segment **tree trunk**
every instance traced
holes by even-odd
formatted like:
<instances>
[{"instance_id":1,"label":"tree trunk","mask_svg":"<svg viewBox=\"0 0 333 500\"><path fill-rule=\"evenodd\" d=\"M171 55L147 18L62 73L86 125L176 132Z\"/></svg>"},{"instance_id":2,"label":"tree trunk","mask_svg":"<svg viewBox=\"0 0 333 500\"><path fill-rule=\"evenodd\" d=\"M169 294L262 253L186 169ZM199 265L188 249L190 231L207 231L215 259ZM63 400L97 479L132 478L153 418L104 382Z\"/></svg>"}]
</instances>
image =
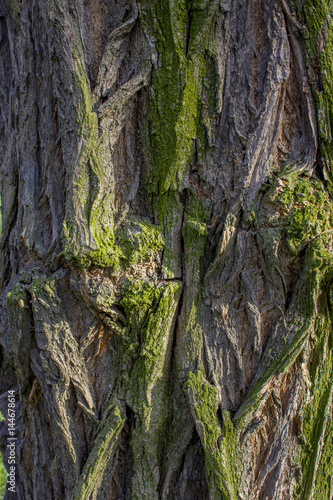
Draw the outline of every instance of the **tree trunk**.
<instances>
[{"instance_id":1,"label":"tree trunk","mask_svg":"<svg viewBox=\"0 0 333 500\"><path fill-rule=\"evenodd\" d=\"M333 497L332 348L333 191L332 187L333 63L332 0L94 0L0 0L1 162L2 233L1 238L0 409L7 418L7 390L17 390L16 491L7 493L5 499L219 500L312 499L329 500ZM8 421L0 424L0 448L8 462Z\"/></svg>"}]
</instances>

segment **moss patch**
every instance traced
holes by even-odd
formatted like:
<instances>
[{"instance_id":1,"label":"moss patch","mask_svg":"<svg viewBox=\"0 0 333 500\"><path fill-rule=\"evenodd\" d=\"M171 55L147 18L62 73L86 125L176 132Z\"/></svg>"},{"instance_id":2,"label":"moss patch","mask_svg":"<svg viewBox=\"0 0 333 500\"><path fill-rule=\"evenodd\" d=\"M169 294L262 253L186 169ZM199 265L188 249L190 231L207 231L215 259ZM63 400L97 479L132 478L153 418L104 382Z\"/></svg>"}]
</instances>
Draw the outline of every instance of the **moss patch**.
<instances>
[{"instance_id":1,"label":"moss patch","mask_svg":"<svg viewBox=\"0 0 333 500\"><path fill-rule=\"evenodd\" d=\"M117 403L110 408L109 414L105 421L101 424L101 428L97 436L92 450L89 455L71 498L74 500L88 500L98 488L102 481L110 459L115 451L119 435L124 425L126 419L124 410Z\"/></svg>"},{"instance_id":2,"label":"moss patch","mask_svg":"<svg viewBox=\"0 0 333 500\"><path fill-rule=\"evenodd\" d=\"M194 263L198 264L197 272L199 272L199 261L203 254L208 234L207 226L211 211L210 203L206 200L202 198L197 198L190 191L187 201L186 211L184 219L183 231L182 232L184 240L186 253L185 257L187 264Z\"/></svg>"},{"instance_id":3,"label":"moss patch","mask_svg":"<svg viewBox=\"0 0 333 500\"><path fill-rule=\"evenodd\" d=\"M140 220L127 220L119 238L119 244L127 261L129 266L136 264L151 261L162 252L165 244L161 232L161 228L150 223L151 222Z\"/></svg>"},{"instance_id":4,"label":"moss patch","mask_svg":"<svg viewBox=\"0 0 333 500\"><path fill-rule=\"evenodd\" d=\"M64 252L67 258L75 264L84 268L94 265L119 269L119 252L115 246L111 192L110 186L103 188L103 181L102 138L99 137L98 118L93 108L94 106L89 83L83 61L83 56L76 48L73 52L73 65L72 76L73 84L79 97L74 103L76 114L78 142L78 154L72 172L71 182L66 204L66 214L63 226L63 234Z\"/></svg>"},{"instance_id":5,"label":"moss patch","mask_svg":"<svg viewBox=\"0 0 333 500\"><path fill-rule=\"evenodd\" d=\"M212 70L216 74L215 66L210 63L216 58L211 42L214 37L215 17L218 7L217 2L212 6L203 2L188 2L184 0L177 0L173 2L154 2L144 0L142 10L142 19L147 29L155 40L160 59L158 69L154 72L152 88L149 101L148 146L152 168L149 174L148 184L150 192L161 195L170 189L181 190L185 187L187 171L194 151L194 141L199 141L198 148L201 149L202 138L206 150L207 144L202 129L205 125L210 129L211 125L202 115L202 95L206 95L205 89L206 76L211 76ZM217 92L212 91L208 98L210 109L216 111Z\"/></svg>"},{"instance_id":6,"label":"moss patch","mask_svg":"<svg viewBox=\"0 0 333 500\"><path fill-rule=\"evenodd\" d=\"M127 321L128 321L128 333L131 338L136 339L142 328L144 328L145 323L148 319L148 313L153 314L158 306L159 299L160 299L163 292L163 287L157 287L148 281L134 280L129 280L124 297L121 302L121 304L124 309Z\"/></svg>"},{"instance_id":7,"label":"moss patch","mask_svg":"<svg viewBox=\"0 0 333 500\"><path fill-rule=\"evenodd\" d=\"M299 173L292 172L278 178L267 192L268 200L281 209L280 225L284 226L284 239L291 252L296 255L304 251L303 271L294 289L292 300L285 317L285 326L280 326L280 333L276 340L267 346L263 357L261 369L262 375L253 386L241 408L237 413L234 420L235 425L242 426L249 414L257 408L265 396L265 385L273 375L280 374L290 367L300 353L314 328L315 322L318 312L318 302L331 279L331 271L333 263L333 258L331 250L333 246L332 213L333 205L327 193L320 182L306 177L302 177ZM276 224L273 220L272 227Z\"/></svg>"},{"instance_id":8,"label":"moss patch","mask_svg":"<svg viewBox=\"0 0 333 500\"><path fill-rule=\"evenodd\" d=\"M298 173L292 173L278 179L274 184L271 190L270 200L274 203L281 205L286 215L284 225L287 237L286 241L290 249L294 254L298 254L302 250L312 241L319 236L324 235L332 230L333 214L333 209L331 201L321 182L307 177L303 177Z\"/></svg>"},{"instance_id":9,"label":"moss patch","mask_svg":"<svg viewBox=\"0 0 333 500\"><path fill-rule=\"evenodd\" d=\"M182 182L185 167L188 160L188 152L191 148L192 135L197 106L195 97L190 106L188 98L193 97L192 93L193 89L192 82L186 83L193 78L193 72L187 70L187 64L185 54L185 45L187 25L187 6L185 0L177 0L173 5L169 2L155 2L147 1L143 2L142 19L156 41L160 59L160 68L154 73L152 89L149 100L148 143L151 154L151 162L153 167L149 174L149 187L150 191L157 194L166 192L170 187L177 190L178 182ZM191 126L188 130L183 122L186 116L190 117ZM187 100L183 99L183 93L187 95Z\"/></svg>"},{"instance_id":10,"label":"moss patch","mask_svg":"<svg viewBox=\"0 0 333 500\"><path fill-rule=\"evenodd\" d=\"M166 243L163 259L163 275L168 278L181 277L181 261L176 257L179 253L181 225L183 209L179 194L189 187L189 170L193 161L206 163L209 152L209 144L215 134L216 123L214 119L218 108L219 84L212 90L212 75L218 79L218 71L219 59L216 53L215 35L219 25L218 2L189 2L185 0L178 0L171 2L144 0L141 6L141 18L143 25L155 42L158 54L158 62L153 73L148 102L148 121L146 133L147 143L146 147L149 166L146 178L147 189L153 196L155 214L162 228Z\"/></svg>"},{"instance_id":11,"label":"moss patch","mask_svg":"<svg viewBox=\"0 0 333 500\"><path fill-rule=\"evenodd\" d=\"M128 387L126 398L137 416L137 426L133 434L132 445L134 457L134 474L132 486L132 499L158 499L159 469L159 464L162 458L167 418L170 404L168 387L169 381L168 367L172 341L175 315L182 288L181 283L175 281L155 286L149 282L136 280L130 282L122 302L128 322L126 343L127 351L124 357L126 361L123 365L124 386Z\"/></svg>"},{"instance_id":12,"label":"moss patch","mask_svg":"<svg viewBox=\"0 0 333 500\"><path fill-rule=\"evenodd\" d=\"M315 328L316 339L312 349L309 371L311 385L308 396L309 403L305 403L305 410L303 414L303 433L302 440L303 444L300 458L303 474L297 489L296 498L311 498L323 500L328 500L332 498L333 457L332 453L333 439L332 405L333 387L333 357L332 352L333 344L331 320L325 315L317 317Z\"/></svg>"},{"instance_id":13,"label":"moss patch","mask_svg":"<svg viewBox=\"0 0 333 500\"><path fill-rule=\"evenodd\" d=\"M219 397L216 388L207 382L204 378L203 371L201 369L196 373L190 372L185 387L189 395L191 405L194 409L196 416L198 431L202 441L205 453L205 465L211 499L220 499L221 497L227 500L235 500L239 498L238 493L238 486L239 476L241 469L238 439L238 435L232 423L228 412L224 412L223 417L223 425L222 429L217 416L219 401Z\"/></svg>"},{"instance_id":14,"label":"moss patch","mask_svg":"<svg viewBox=\"0 0 333 500\"><path fill-rule=\"evenodd\" d=\"M162 366L159 366L159 359L165 356L166 345L170 334L170 329L173 319L173 315L180 296L182 285L178 282L170 282L169 284L158 287L153 286L150 282L139 281L135 281L131 283L125 296L121 303L124 308L128 322L128 331L129 337L133 340L140 338L137 345L138 351L138 355L131 374L132 382L136 389L131 388L133 397L140 405L144 404L146 391L150 385L154 385L157 376L162 376Z\"/></svg>"},{"instance_id":15,"label":"moss patch","mask_svg":"<svg viewBox=\"0 0 333 500\"><path fill-rule=\"evenodd\" d=\"M301 22L306 24L307 28L304 32L304 36L305 51L309 64L313 66L319 77L317 82L313 87L313 94L316 102L317 112L317 117L321 142L320 146L323 158L326 168L326 175L332 184L333 162L333 145L332 141L333 119L333 20L332 16L333 8L333 4L332 0L306 0L301 2L296 2L297 14Z\"/></svg>"}]
</instances>

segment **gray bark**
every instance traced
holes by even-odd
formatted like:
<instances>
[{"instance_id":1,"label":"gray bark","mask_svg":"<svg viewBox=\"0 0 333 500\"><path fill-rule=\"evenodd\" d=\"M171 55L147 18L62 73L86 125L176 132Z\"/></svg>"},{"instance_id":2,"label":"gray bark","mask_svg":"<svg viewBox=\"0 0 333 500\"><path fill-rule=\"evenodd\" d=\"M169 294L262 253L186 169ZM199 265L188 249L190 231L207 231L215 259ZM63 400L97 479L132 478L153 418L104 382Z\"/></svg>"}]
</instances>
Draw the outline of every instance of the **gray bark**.
<instances>
[{"instance_id":1,"label":"gray bark","mask_svg":"<svg viewBox=\"0 0 333 500\"><path fill-rule=\"evenodd\" d=\"M332 253L331 149L332 85L330 2L259 0L77 0L0 0L1 161L1 197L2 201L0 347L0 409L6 415L7 390L17 389L17 494L7 493L5 499L62 499L167 500L333 498L333 470L331 285ZM8 427L0 422L0 447L5 459Z\"/></svg>"}]
</instances>

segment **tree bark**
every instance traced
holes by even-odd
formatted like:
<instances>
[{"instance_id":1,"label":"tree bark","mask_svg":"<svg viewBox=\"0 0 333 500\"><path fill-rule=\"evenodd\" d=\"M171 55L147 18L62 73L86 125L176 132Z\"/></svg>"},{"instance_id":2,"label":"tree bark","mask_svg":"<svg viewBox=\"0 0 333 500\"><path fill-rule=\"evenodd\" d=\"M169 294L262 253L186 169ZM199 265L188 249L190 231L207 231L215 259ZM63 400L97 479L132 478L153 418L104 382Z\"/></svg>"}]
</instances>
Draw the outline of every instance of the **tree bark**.
<instances>
[{"instance_id":1,"label":"tree bark","mask_svg":"<svg viewBox=\"0 0 333 500\"><path fill-rule=\"evenodd\" d=\"M7 390L17 390L17 453L16 494L8 492L5 499L230 500L333 499L332 348L333 205L332 200L333 48L332 2L328 0L5 0L0 0L1 143L1 196L2 200L0 350L0 410L7 416ZM0 423L0 448L7 462L8 421Z\"/></svg>"}]
</instances>

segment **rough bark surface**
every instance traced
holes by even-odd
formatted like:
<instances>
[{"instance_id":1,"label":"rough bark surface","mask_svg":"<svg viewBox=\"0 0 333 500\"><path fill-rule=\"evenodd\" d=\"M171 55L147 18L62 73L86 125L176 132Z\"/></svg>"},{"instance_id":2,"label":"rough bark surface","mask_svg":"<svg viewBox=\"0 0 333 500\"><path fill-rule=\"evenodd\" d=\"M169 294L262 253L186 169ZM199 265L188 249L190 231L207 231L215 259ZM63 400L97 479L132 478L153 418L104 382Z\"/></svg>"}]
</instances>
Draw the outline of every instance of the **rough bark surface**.
<instances>
[{"instance_id":1,"label":"rough bark surface","mask_svg":"<svg viewBox=\"0 0 333 500\"><path fill-rule=\"evenodd\" d=\"M333 2L329 0L28 0L0 0L1 164L2 232L1 236L0 409L5 413L8 389L19 390L19 429L17 494L7 494L5 499L219 500L281 500L294 498L333 499L332 347L333 191L332 187L333 59ZM6 421L0 424L0 448L6 461Z\"/></svg>"}]
</instances>

